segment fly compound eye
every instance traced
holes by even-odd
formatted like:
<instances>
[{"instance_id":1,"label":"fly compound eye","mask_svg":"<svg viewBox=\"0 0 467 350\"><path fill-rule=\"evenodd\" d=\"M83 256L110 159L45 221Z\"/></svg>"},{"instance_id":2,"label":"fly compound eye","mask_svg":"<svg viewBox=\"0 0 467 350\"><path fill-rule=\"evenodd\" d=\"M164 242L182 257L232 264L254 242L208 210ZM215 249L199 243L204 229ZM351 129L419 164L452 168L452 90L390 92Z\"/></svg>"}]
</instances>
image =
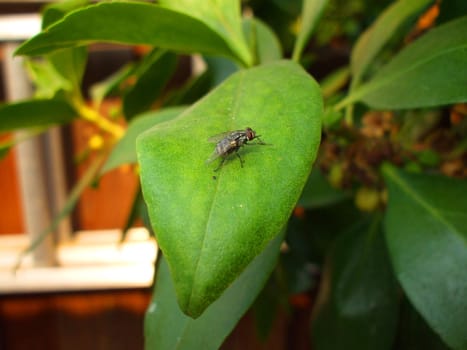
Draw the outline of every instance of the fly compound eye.
<instances>
[{"instance_id":1,"label":"fly compound eye","mask_svg":"<svg viewBox=\"0 0 467 350\"><path fill-rule=\"evenodd\" d=\"M255 137L255 133L252 129L248 127L248 129L247 127L245 131L246 133L247 139L250 140L254 139Z\"/></svg>"}]
</instances>

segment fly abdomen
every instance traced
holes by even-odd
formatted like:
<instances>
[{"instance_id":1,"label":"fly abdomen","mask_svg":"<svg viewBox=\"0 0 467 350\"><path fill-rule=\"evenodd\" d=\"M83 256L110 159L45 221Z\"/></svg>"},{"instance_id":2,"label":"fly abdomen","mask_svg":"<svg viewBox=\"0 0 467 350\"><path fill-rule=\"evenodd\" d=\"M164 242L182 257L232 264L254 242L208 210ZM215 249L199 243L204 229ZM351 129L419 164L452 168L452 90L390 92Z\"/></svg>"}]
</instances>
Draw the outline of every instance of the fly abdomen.
<instances>
[{"instance_id":1,"label":"fly abdomen","mask_svg":"<svg viewBox=\"0 0 467 350\"><path fill-rule=\"evenodd\" d=\"M220 156L226 156L232 153L239 148L236 141L234 140L230 140L226 138L218 142L216 146L216 153Z\"/></svg>"}]
</instances>

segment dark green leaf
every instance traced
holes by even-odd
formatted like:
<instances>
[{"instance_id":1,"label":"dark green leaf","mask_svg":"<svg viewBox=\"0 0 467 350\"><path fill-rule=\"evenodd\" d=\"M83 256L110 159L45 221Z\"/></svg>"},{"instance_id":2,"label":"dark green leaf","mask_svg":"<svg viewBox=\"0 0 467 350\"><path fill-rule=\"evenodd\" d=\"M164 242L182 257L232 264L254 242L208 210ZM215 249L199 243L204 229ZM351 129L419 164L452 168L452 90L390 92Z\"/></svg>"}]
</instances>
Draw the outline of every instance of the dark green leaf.
<instances>
[{"instance_id":1,"label":"dark green leaf","mask_svg":"<svg viewBox=\"0 0 467 350\"><path fill-rule=\"evenodd\" d=\"M292 250L289 250L281 255L280 265L282 274L285 275L285 280L287 296L306 292L310 290L316 283L311 272L317 268L310 262L305 259L305 257ZM279 293L278 286L275 286L275 290L272 292L275 294L276 300ZM275 306L273 303L269 306Z\"/></svg>"},{"instance_id":2,"label":"dark green leaf","mask_svg":"<svg viewBox=\"0 0 467 350\"><path fill-rule=\"evenodd\" d=\"M395 1L380 15L370 28L363 33L355 45L351 57L351 69L353 77L356 81L360 81L361 77L366 71L376 56L392 37L398 28L425 9L434 0L414 0L410 1Z\"/></svg>"},{"instance_id":3,"label":"dark green leaf","mask_svg":"<svg viewBox=\"0 0 467 350\"><path fill-rule=\"evenodd\" d=\"M190 17L195 18L204 23L226 41L233 53L234 51L240 59L239 61L244 62L247 66L251 66L252 62L252 56L248 49L244 39L242 29L241 10L240 1L216 1L170 0L159 0L160 4L166 7L185 14Z\"/></svg>"},{"instance_id":4,"label":"dark green leaf","mask_svg":"<svg viewBox=\"0 0 467 350\"><path fill-rule=\"evenodd\" d=\"M74 119L76 115L75 111L66 102L58 100L29 100L15 103L0 105L0 131L9 131L26 128L33 128L56 125L68 123Z\"/></svg>"},{"instance_id":5,"label":"dark green leaf","mask_svg":"<svg viewBox=\"0 0 467 350\"><path fill-rule=\"evenodd\" d=\"M279 61L236 73L187 111L171 121L157 126L140 136L137 141L137 150L141 171L142 188L157 239L169 263L182 310L195 318L224 291L285 224L303 188L316 155L321 133L322 100L319 87L313 79L296 64L286 61ZM220 171L213 172L219 163L206 164L216 145L207 141L210 136L226 131L242 129L250 127L257 131L268 145L252 145L244 147L239 152L245 164L242 169L239 160L234 156L227 160Z\"/></svg>"},{"instance_id":6,"label":"dark green leaf","mask_svg":"<svg viewBox=\"0 0 467 350\"><path fill-rule=\"evenodd\" d=\"M228 77L235 72L238 71L238 67L231 61L221 57L213 57L205 56L204 59L207 62L208 70L212 76L212 86L214 87L218 85L222 82Z\"/></svg>"},{"instance_id":7,"label":"dark green leaf","mask_svg":"<svg viewBox=\"0 0 467 350\"><path fill-rule=\"evenodd\" d=\"M223 340L231 331L240 318L253 302L265 283L275 264L283 237L280 233L276 238L271 241L266 248L229 287L222 296L209 307L196 321L182 313L177 304L175 290L170 275L168 265L164 258L159 264L153 298L146 314L145 323L145 346L146 350L155 349L161 349L168 350L173 349L184 350L201 349L206 350L219 348Z\"/></svg>"},{"instance_id":8,"label":"dark green leaf","mask_svg":"<svg viewBox=\"0 0 467 350\"><path fill-rule=\"evenodd\" d=\"M319 350L334 349L382 350L391 348L396 329L398 313L397 284L394 278L389 260L379 217L375 218L371 224L367 222L359 225L338 238L327 261L318 298L312 333L314 344Z\"/></svg>"},{"instance_id":9,"label":"dark green leaf","mask_svg":"<svg viewBox=\"0 0 467 350\"><path fill-rule=\"evenodd\" d=\"M37 55L49 53L56 50L103 41L126 44L148 44L187 53L198 52L229 57L235 60L241 60L232 51L224 39L204 23L190 16L151 4L134 2L127 3L121 2L105 2L89 6L71 13L49 27L44 31L26 42L19 47L16 54L23 55Z\"/></svg>"},{"instance_id":10,"label":"dark green leaf","mask_svg":"<svg viewBox=\"0 0 467 350\"><path fill-rule=\"evenodd\" d=\"M270 277L252 305L250 309L253 311L257 333L261 340L265 340L271 332L278 316L280 305L287 305L288 301L288 294L284 293L281 293L279 283L280 278L278 278L280 267L277 267L272 273ZM276 265L280 266L280 262ZM282 257L279 254L279 259Z\"/></svg>"},{"instance_id":11,"label":"dark green leaf","mask_svg":"<svg viewBox=\"0 0 467 350\"><path fill-rule=\"evenodd\" d=\"M42 17L42 29L46 28L59 20L64 17L67 13L84 6L90 3L88 0L69 0L56 3L52 3L46 6L43 12Z\"/></svg>"},{"instance_id":12,"label":"dark green leaf","mask_svg":"<svg viewBox=\"0 0 467 350\"><path fill-rule=\"evenodd\" d=\"M435 176L407 174L387 164L383 170L388 189L388 203L385 227L390 255L397 277L411 302L428 323L442 338L447 344L456 349L467 349L467 334L464 329L467 322L467 199L467 182Z\"/></svg>"},{"instance_id":13,"label":"dark green leaf","mask_svg":"<svg viewBox=\"0 0 467 350\"><path fill-rule=\"evenodd\" d=\"M124 135L115 146L101 171L102 174L124 164L131 164L137 162L136 149L136 139L138 135L154 126L155 125L173 119L183 111L186 107L175 107L146 113L138 117L131 121Z\"/></svg>"},{"instance_id":14,"label":"dark green leaf","mask_svg":"<svg viewBox=\"0 0 467 350\"><path fill-rule=\"evenodd\" d=\"M138 186L133 197L131 208L123 228L122 229L122 233L120 239L120 243L124 242L130 229L132 228L140 216L142 211L142 207L145 205L143 197L140 186Z\"/></svg>"},{"instance_id":15,"label":"dark green leaf","mask_svg":"<svg viewBox=\"0 0 467 350\"><path fill-rule=\"evenodd\" d=\"M131 119L132 117L149 109L151 106L160 95L175 70L177 62L177 58L174 53L158 50L149 54L146 58L141 68L136 73L136 83L130 89L126 91L123 97L123 108L126 119Z\"/></svg>"},{"instance_id":16,"label":"dark green leaf","mask_svg":"<svg viewBox=\"0 0 467 350\"><path fill-rule=\"evenodd\" d=\"M467 16L438 27L432 30L404 49L385 66L367 83L362 85L336 106L336 110L355 101L362 101L371 107L381 109L398 109L436 106L467 101L467 70L465 66L467 59L467 42L465 34L467 30Z\"/></svg>"},{"instance_id":17,"label":"dark green leaf","mask_svg":"<svg viewBox=\"0 0 467 350\"><path fill-rule=\"evenodd\" d=\"M67 82L66 91L71 91L76 95L80 94L81 83L87 58L87 51L85 47L66 50L52 54L47 57L46 64L50 65L53 70L61 76L61 79ZM47 5L42 16L42 28L44 29L63 18L67 13L89 4L89 0L69 0L63 2L55 3ZM48 78L46 81L36 81L42 88L46 87ZM53 95L45 97L52 97Z\"/></svg>"},{"instance_id":18,"label":"dark green leaf","mask_svg":"<svg viewBox=\"0 0 467 350\"><path fill-rule=\"evenodd\" d=\"M403 298L401 304L397 338L393 348L399 350L412 350L416 349L431 350L448 350L449 348L445 345L437 334L429 327L425 321L410 304L406 298Z\"/></svg>"},{"instance_id":19,"label":"dark green leaf","mask_svg":"<svg viewBox=\"0 0 467 350\"><path fill-rule=\"evenodd\" d=\"M58 52L51 53L47 58L56 71L65 79L70 82L71 92L75 95L80 96L81 92L81 84L87 60L87 49L84 47L79 47L70 49L62 50Z\"/></svg>"},{"instance_id":20,"label":"dark green leaf","mask_svg":"<svg viewBox=\"0 0 467 350\"><path fill-rule=\"evenodd\" d=\"M212 85L213 78L211 73L207 70L202 73L189 79L187 83L182 87L174 92L167 98L164 99L164 106L168 106L188 104L193 104L207 93L211 89Z\"/></svg>"}]
</instances>

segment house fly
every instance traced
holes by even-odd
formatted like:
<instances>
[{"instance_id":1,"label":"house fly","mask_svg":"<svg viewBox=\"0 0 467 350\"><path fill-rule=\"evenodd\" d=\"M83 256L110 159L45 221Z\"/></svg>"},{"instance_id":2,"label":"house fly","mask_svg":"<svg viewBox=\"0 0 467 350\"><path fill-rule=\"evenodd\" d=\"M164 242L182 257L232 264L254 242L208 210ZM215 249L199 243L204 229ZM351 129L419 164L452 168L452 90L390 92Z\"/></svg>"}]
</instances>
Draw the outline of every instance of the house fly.
<instances>
[{"instance_id":1,"label":"house fly","mask_svg":"<svg viewBox=\"0 0 467 350\"><path fill-rule=\"evenodd\" d=\"M210 142L217 143L214 151L205 163L209 163L220 157L223 159L217 168L213 171L217 171L221 168L227 157L233 153L239 158L242 168L244 162L240 155L238 154L238 150L243 146L248 144L249 141L256 139L258 140L257 144L266 145L259 137L261 135L256 135L255 131L248 127L244 130L238 130L225 132L211 137L207 140Z\"/></svg>"}]
</instances>

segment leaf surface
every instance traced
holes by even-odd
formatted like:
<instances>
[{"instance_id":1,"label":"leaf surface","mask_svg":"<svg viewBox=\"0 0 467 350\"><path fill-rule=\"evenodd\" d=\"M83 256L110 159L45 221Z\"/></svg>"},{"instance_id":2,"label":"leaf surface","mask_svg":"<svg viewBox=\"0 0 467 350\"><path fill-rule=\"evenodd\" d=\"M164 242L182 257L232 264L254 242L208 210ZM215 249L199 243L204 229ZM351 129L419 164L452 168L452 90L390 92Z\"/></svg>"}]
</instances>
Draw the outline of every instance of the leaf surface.
<instances>
[{"instance_id":1,"label":"leaf surface","mask_svg":"<svg viewBox=\"0 0 467 350\"><path fill-rule=\"evenodd\" d=\"M231 50L225 40L203 22L188 15L152 4L135 2L105 2L89 6L75 11L69 14L20 46L15 54L22 55L41 55L60 49L89 44L93 42L109 42L125 44L147 44L186 53L198 52L209 54L225 56L238 61L239 59Z\"/></svg>"},{"instance_id":2,"label":"leaf surface","mask_svg":"<svg viewBox=\"0 0 467 350\"><path fill-rule=\"evenodd\" d=\"M138 114L148 110L151 106L161 94L164 88L176 69L177 59L176 55L171 52L165 52L161 50L155 50L146 56L145 61L139 69L135 73L136 83L126 91L123 97L123 109L126 120L129 120Z\"/></svg>"},{"instance_id":3,"label":"leaf surface","mask_svg":"<svg viewBox=\"0 0 467 350\"><path fill-rule=\"evenodd\" d=\"M140 136L137 141L137 150L141 171L142 187L154 231L171 269L180 306L186 314L196 317L224 291L285 224L303 188L316 155L321 133L322 100L319 88L315 81L296 64L286 61L280 61L252 69L241 71L233 75L204 98L173 120L158 125ZM215 134L252 127L267 145L254 145L255 139L238 151L244 162L243 168L235 156L228 158L222 168L216 172L217 163L205 165L215 148L207 139Z\"/></svg>"},{"instance_id":4,"label":"leaf surface","mask_svg":"<svg viewBox=\"0 0 467 350\"><path fill-rule=\"evenodd\" d=\"M325 268L317 305L312 334L317 349L354 349L358 350L391 349L396 329L398 314L397 284L393 274L384 239L380 218L375 218L372 223L362 222L337 238Z\"/></svg>"},{"instance_id":5,"label":"leaf surface","mask_svg":"<svg viewBox=\"0 0 467 350\"><path fill-rule=\"evenodd\" d=\"M351 54L351 69L353 77L356 81L360 81L361 76L365 73L369 66L374 60L376 56L392 37L397 30L399 28L410 19L427 7L434 0L414 0L410 1L396 1L383 12L377 19L373 25L360 36Z\"/></svg>"},{"instance_id":6,"label":"leaf surface","mask_svg":"<svg viewBox=\"0 0 467 350\"><path fill-rule=\"evenodd\" d=\"M26 128L35 128L68 123L76 117L76 113L68 103L60 100L27 100L8 104L0 105L0 131L8 131Z\"/></svg>"},{"instance_id":7,"label":"leaf surface","mask_svg":"<svg viewBox=\"0 0 467 350\"><path fill-rule=\"evenodd\" d=\"M173 107L165 109L146 113L135 118L130 123L124 135L115 146L103 167L101 173L104 173L124 164L133 164L137 162L136 147L136 140L138 135L149 129L159 123L161 123L174 118L183 111L186 107Z\"/></svg>"},{"instance_id":8,"label":"leaf surface","mask_svg":"<svg viewBox=\"0 0 467 350\"><path fill-rule=\"evenodd\" d=\"M467 199L467 182L435 176L407 174L387 164L383 170L388 189L388 203L385 227L390 256L398 279L411 302L428 323L441 337L447 344L456 349L467 349L467 334L465 330L467 319Z\"/></svg>"},{"instance_id":9,"label":"leaf surface","mask_svg":"<svg viewBox=\"0 0 467 350\"><path fill-rule=\"evenodd\" d=\"M396 109L428 107L467 101L467 70L465 66L467 59L467 42L465 34L467 30L467 16L465 16L433 29L422 37L404 49L385 66L378 71L368 83L363 84L334 108L338 109L348 104L359 100L364 102L371 107L381 109Z\"/></svg>"},{"instance_id":10,"label":"leaf surface","mask_svg":"<svg viewBox=\"0 0 467 350\"><path fill-rule=\"evenodd\" d=\"M244 33L251 51L254 53L256 64L260 64L282 59L282 51L279 40L271 29L266 24L259 20L254 18L253 18L243 20L243 27Z\"/></svg>"},{"instance_id":11,"label":"leaf surface","mask_svg":"<svg viewBox=\"0 0 467 350\"><path fill-rule=\"evenodd\" d=\"M252 62L252 57L244 39L242 30L241 7L240 1L224 0L207 0L203 1L193 0L160 0L161 5L189 16L197 19L204 23L226 41L227 44L231 47L232 51L236 53L247 66L250 66Z\"/></svg>"}]
</instances>

